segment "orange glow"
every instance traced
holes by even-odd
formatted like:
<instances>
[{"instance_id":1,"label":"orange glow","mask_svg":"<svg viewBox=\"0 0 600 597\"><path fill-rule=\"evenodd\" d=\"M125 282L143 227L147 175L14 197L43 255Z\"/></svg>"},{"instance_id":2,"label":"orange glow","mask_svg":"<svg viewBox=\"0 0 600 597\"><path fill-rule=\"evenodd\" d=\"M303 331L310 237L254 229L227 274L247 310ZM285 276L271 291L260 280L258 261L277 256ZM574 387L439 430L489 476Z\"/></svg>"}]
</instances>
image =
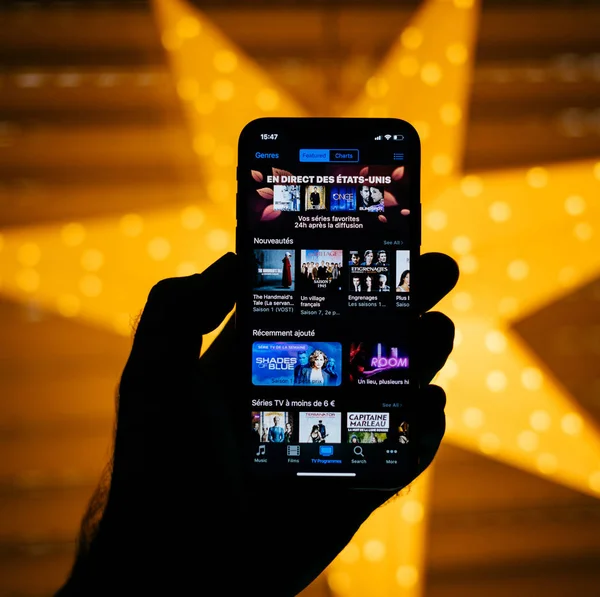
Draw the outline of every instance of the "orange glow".
<instances>
[{"instance_id":1,"label":"orange glow","mask_svg":"<svg viewBox=\"0 0 600 597\"><path fill-rule=\"evenodd\" d=\"M468 118L468 104L479 4L473 0L430 0L418 11L376 71L364 82L363 93L343 115L400 117L415 124L423 143L423 251L445 251L458 261L462 274L457 289L438 307L454 320L457 330L454 353L435 381L447 390L448 442L597 497L600 493L600 441L596 427L553 376L512 330L510 325L600 275L600 160L463 175L460 169ZM169 209L14 229L0 235L0 293L22 302L36 301L41 307L67 318L76 317L127 336L153 284L162 278L201 271L225 251L234 249L235 150L239 132L248 121L261 116L305 116L298 104L200 12L177 0L155 0L154 7L163 46L169 53L176 91L185 108L205 190L203 201L180 203ZM422 595L423 561L428 482L426 474L415 482L410 492L375 512L327 571L329 586L337 597L357 595ZM217 334L207 336L204 350Z\"/></svg>"}]
</instances>

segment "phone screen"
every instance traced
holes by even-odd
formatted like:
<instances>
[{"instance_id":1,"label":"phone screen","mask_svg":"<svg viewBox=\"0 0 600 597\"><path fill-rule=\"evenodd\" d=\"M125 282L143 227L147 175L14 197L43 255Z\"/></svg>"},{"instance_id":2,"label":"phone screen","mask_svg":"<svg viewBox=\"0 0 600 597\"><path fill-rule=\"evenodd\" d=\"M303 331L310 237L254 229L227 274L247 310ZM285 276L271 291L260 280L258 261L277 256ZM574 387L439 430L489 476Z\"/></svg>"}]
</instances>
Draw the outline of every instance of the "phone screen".
<instances>
[{"instance_id":1,"label":"phone screen","mask_svg":"<svg viewBox=\"0 0 600 597\"><path fill-rule=\"evenodd\" d=\"M237 251L241 266L241 284L235 311L239 369L248 427L252 431L246 452L251 474L260 479L339 481L351 487L392 487L401 474L416 467L414 444L417 430L412 420L413 398L417 385L413 326L417 318L414 293L418 292L418 273L414 267L420 251L420 141L414 128L403 120L370 118L266 118L253 121L243 129L239 139L237 215Z\"/></svg>"}]
</instances>

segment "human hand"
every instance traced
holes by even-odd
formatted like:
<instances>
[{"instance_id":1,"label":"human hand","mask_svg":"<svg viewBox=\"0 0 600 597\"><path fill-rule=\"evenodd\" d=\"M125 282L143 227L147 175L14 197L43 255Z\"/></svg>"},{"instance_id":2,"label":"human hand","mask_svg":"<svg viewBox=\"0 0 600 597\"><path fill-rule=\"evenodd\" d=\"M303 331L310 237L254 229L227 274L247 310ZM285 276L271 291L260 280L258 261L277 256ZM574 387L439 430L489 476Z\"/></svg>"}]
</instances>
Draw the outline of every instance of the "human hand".
<instances>
[{"instance_id":1,"label":"human hand","mask_svg":"<svg viewBox=\"0 0 600 597\"><path fill-rule=\"evenodd\" d=\"M234 307L237 258L230 252L199 275L160 281L152 290L136 330L133 346L119 386L117 424L110 491L99 524L88 525L91 529L75 567L71 586L84 586L83 592L63 592L58 595L172 595L217 592L229 595L254 594L257 578L272 575L268 590L270 596L295 596L326 568L372 512L396 492L338 489L323 493L280 485L257 486L245 477L243 463L247 422L238 423L240 409L244 409L246 397L235 391L236 376L233 326L230 322L199 361L202 335L216 328ZM445 394L438 386L428 385L451 352L455 327L444 314L428 311L455 286L459 269L450 257L434 253L419 257L422 274L419 324L421 379L416 415L421 432L419 443L419 472L429 466L443 438ZM391 481L391 486L403 487L414 481L415 473ZM325 521L326 532L320 532L319 520Z\"/></svg>"}]
</instances>

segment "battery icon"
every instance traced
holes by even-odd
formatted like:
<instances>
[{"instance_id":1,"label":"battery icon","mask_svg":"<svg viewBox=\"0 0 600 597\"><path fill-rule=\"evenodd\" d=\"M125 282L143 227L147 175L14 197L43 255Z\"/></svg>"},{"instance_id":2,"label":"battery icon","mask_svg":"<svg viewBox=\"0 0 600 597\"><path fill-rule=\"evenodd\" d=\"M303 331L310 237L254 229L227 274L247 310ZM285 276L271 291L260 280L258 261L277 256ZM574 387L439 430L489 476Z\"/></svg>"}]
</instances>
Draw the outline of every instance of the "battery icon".
<instances>
[{"instance_id":1,"label":"battery icon","mask_svg":"<svg viewBox=\"0 0 600 597\"><path fill-rule=\"evenodd\" d=\"M398 134L397 135L393 135L393 140L396 141L400 141L404 140L404 135Z\"/></svg>"}]
</instances>

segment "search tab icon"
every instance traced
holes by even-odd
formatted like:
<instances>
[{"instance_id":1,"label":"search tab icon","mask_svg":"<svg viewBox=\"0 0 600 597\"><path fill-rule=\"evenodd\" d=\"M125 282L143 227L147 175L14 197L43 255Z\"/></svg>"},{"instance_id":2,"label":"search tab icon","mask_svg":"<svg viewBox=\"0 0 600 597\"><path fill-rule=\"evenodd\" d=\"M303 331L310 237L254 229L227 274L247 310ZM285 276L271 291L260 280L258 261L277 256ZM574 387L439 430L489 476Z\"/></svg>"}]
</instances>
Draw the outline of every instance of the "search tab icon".
<instances>
[{"instance_id":1,"label":"search tab icon","mask_svg":"<svg viewBox=\"0 0 600 597\"><path fill-rule=\"evenodd\" d=\"M359 446L355 446L353 450L354 454L361 457L364 457L362 446L358 445Z\"/></svg>"}]
</instances>

